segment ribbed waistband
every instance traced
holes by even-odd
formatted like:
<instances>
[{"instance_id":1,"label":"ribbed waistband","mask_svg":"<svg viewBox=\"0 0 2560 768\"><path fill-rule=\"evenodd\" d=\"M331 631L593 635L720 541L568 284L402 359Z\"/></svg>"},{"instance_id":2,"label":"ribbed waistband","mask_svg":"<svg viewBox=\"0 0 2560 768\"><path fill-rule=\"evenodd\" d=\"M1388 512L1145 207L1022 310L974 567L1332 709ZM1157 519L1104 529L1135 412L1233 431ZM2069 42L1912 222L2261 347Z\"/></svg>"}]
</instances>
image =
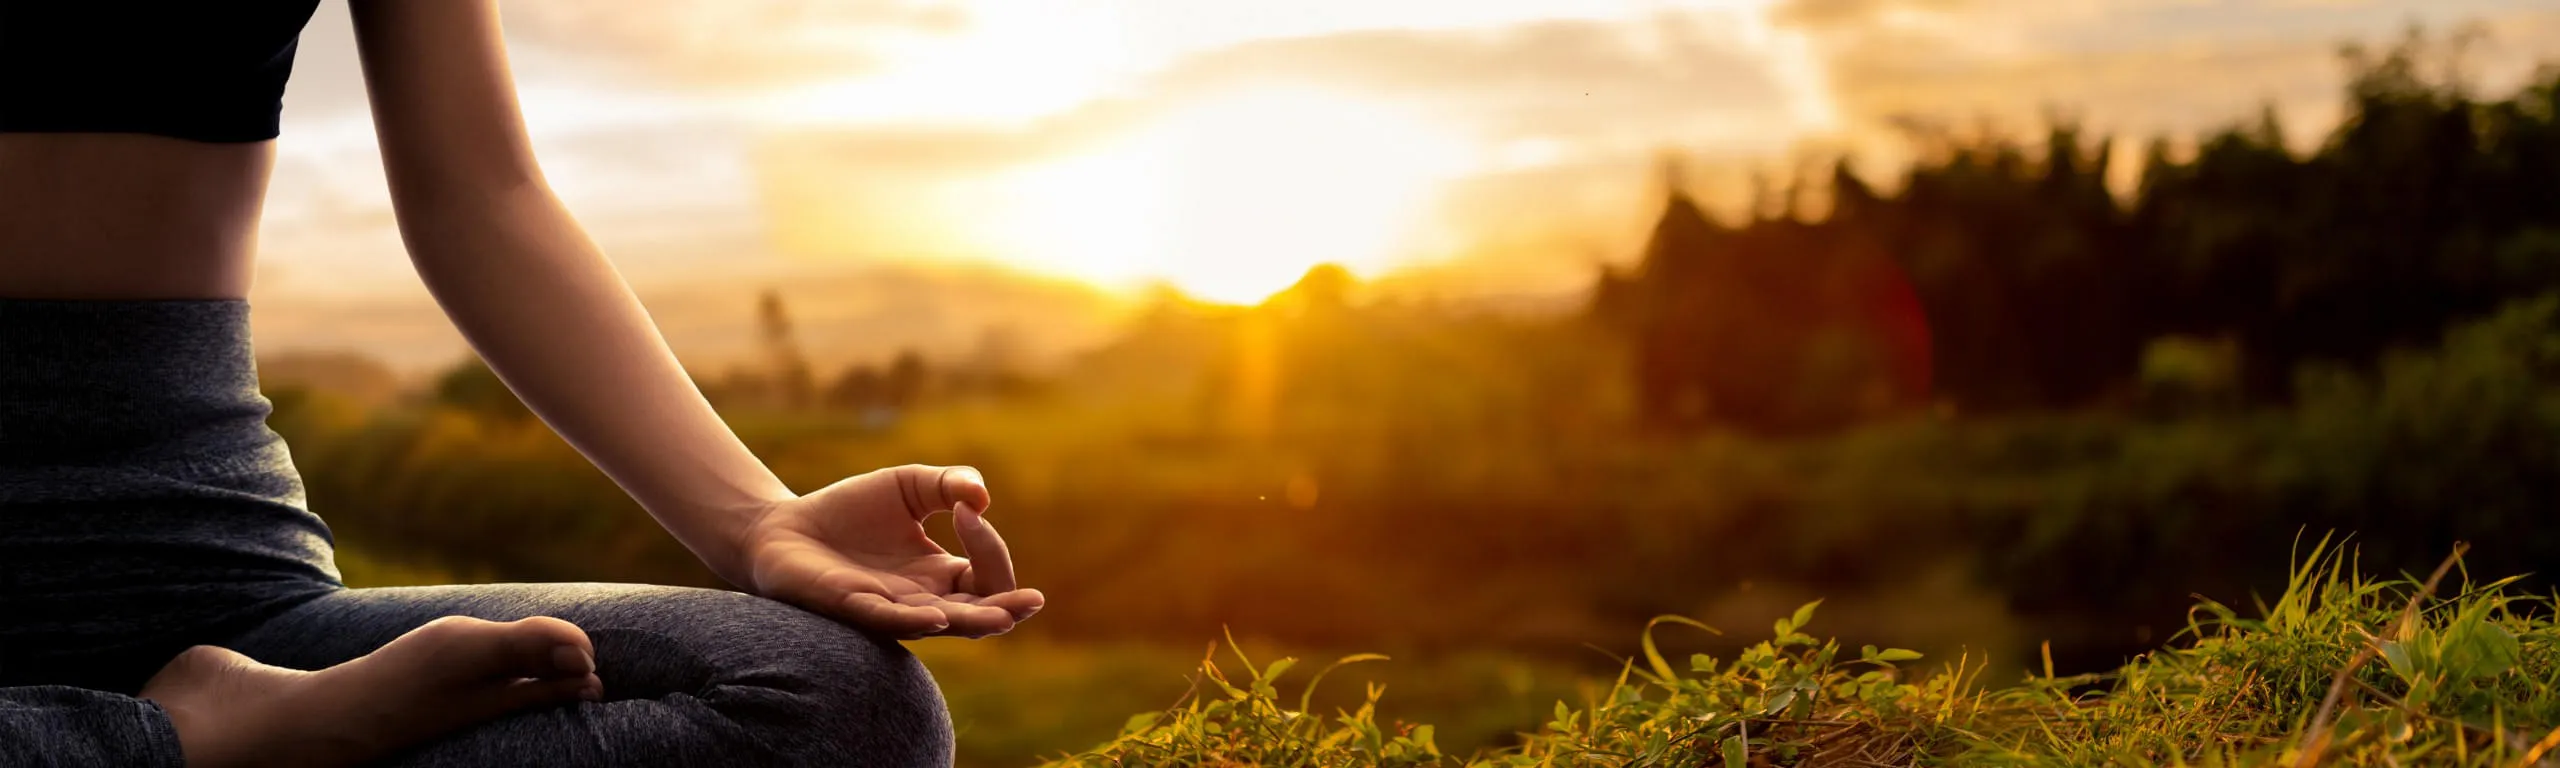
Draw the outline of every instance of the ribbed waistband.
<instances>
[{"instance_id":1,"label":"ribbed waistband","mask_svg":"<svg viewBox=\"0 0 2560 768\"><path fill-rule=\"evenodd\" d=\"M337 586L329 531L305 505L303 486L282 440L264 424L271 407L258 390L245 301L49 301L0 299L0 618L0 660L25 673L29 660L117 647L159 649L233 630L284 603Z\"/></svg>"},{"instance_id":2,"label":"ribbed waistband","mask_svg":"<svg viewBox=\"0 0 2560 768\"><path fill-rule=\"evenodd\" d=\"M0 466L44 466L148 458L173 449L200 450L207 446L171 438L231 435L236 440L261 434L269 405L258 393L249 335L248 308L244 301L53 301L0 299Z\"/></svg>"}]
</instances>

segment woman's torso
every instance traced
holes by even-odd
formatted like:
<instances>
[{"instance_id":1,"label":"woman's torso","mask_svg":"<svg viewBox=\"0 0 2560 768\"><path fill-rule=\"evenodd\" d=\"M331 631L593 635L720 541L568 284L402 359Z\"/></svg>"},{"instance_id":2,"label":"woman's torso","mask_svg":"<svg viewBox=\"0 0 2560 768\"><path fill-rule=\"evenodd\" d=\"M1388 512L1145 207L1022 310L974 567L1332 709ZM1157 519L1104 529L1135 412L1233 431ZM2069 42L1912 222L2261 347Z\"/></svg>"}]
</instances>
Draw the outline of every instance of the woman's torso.
<instances>
[{"instance_id":1,"label":"woman's torso","mask_svg":"<svg viewBox=\"0 0 2560 768\"><path fill-rule=\"evenodd\" d=\"M226 0L222 2L96 2L85 0L0 0L0 298L129 299L238 299L246 296L258 216L280 121L281 100L304 28L320 0Z\"/></svg>"},{"instance_id":2,"label":"woman's torso","mask_svg":"<svg viewBox=\"0 0 2560 768\"><path fill-rule=\"evenodd\" d=\"M208 143L143 134L49 133L0 133L0 298L93 299L241 299L248 295L257 223L272 160L272 142Z\"/></svg>"}]
</instances>

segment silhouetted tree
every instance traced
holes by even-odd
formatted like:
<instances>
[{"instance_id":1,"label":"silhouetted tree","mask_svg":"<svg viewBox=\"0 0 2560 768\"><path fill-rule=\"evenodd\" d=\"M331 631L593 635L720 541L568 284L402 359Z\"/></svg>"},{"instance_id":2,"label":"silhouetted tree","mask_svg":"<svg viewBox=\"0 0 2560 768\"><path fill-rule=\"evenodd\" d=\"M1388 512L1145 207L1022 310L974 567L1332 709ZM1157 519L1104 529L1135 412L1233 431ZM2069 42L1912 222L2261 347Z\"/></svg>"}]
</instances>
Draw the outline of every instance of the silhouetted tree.
<instances>
[{"instance_id":1,"label":"silhouetted tree","mask_svg":"<svg viewBox=\"0 0 2560 768\"><path fill-rule=\"evenodd\" d=\"M758 313L760 338L768 367L763 376L770 384L773 404L785 407L805 407L814 403L815 387L814 376L794 336L791 320L778 292L768 289L760 296Z\"/></svg>"},{"instance_id":2,"label":"silhouetted tree","mask_svg":"<svg viewBox=\"0 0 2560 768\"><path fill-rule=\"evenodd\" d=\"M1635 274L1625 277L1605 274L1593 309L1608 325L1632 336L1642 416L1649 426L1678 431L1717 422L1766 434L1826 429L1918 399L1928 387L1926 326L1901 271L1858 231L1803 220L1795 203L1738 231L1716 223L1674 181ZM1859 188L1834 206L1835 222L1864 216L1872 204Z\"/></svg>"},{"instance_id":3,"label":"silhouetted tree","mask_svg":"<svg viewBox=\"0 0 2560 768\"><path fill-rule=\"evenodd\" d=\"M900 408L910 407L920 400L927 384L928 367L920 352L913 349L907 349L900 352L894 359L885 378L883 394L887 403Z\"/></svg>"},{"instance_id":4,"label":"silhouetted tree","mask_svg":"<svg viewBox=\"0 0 2560 768\"><path fill-rule=\"evenodd\" d=\"M2430 53L2458 50L2415 34L2382 54L2349 48L2346 117L2313 152L2297 155L2275 110L2198 140L2192 158L2176 159L2166 141L2151 141L2130 199L2117 200L2106 187L2114 139L2092 136L2059 114L2037 145L1989 134L1968 139L1924 120L1902 122L1923 159L1904 170L1897 192L1881 195L1839 163L1831 171L1829 216L1810 220L1801 187L1759 181L1749 222L1726 228L1702 212L1674 184L1637 269L1600 280L1591 312L1633 340L1641 402L1650 423L1681 429L1714 421L1770 433L1833 427L1927 394L1970 411L2071 407L2128 399L2147 344L2166 335L2237 339L2243 388L2255 400L2286 399L2303 364L2369 365L2390 348L2431 343L2451 322L2560 285L2560 70L2547 68L2511 99L2482 103L2449 74L2427 75Z\"/></svg>"}]
</instances>

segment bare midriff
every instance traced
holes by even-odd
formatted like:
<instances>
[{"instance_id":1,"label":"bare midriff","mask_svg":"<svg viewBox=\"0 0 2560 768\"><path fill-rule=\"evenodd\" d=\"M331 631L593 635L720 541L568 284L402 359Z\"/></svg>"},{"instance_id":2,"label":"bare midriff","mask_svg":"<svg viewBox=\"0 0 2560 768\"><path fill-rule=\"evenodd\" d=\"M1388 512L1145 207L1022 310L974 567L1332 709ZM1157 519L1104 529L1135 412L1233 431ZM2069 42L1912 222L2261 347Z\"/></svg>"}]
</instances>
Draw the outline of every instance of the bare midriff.
<instances>
[{"instance_id":1,"label":"bare midriff","mask_svg":"<svg viewBox=\"0 0 2560 768\"><path fill-rule=\"evenodd\" d=\"M72 133L0 133L0 298L134 300L165 299L244 299L248 294L259 215L273 160L273 142L207 143L140 134Z\"/></svg>"}]
</instances>

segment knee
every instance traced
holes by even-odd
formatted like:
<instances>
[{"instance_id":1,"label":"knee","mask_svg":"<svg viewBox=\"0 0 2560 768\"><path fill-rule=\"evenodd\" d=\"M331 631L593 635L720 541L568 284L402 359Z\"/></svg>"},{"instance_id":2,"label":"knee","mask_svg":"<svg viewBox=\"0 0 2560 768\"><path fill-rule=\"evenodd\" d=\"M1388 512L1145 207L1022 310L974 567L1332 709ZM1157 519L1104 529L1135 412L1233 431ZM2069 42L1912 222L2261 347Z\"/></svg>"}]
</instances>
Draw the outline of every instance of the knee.
<instances>
[{"instance_id":1,"label":"knee","mask_svg":"<svg viewBox=\"0 0 2560 768\"><path fill-rule=\"evenodd\" d=\"M949 766L954 753L951 720L940 691L921 662L896 641L874 636L793 607L750 596L725 593L711 623L725 635L712 650L715 671L704 694L705 702L725 714L759 746L775 754L778 763L795 765L904 766Z\"/></svg>"}]
</instances>

